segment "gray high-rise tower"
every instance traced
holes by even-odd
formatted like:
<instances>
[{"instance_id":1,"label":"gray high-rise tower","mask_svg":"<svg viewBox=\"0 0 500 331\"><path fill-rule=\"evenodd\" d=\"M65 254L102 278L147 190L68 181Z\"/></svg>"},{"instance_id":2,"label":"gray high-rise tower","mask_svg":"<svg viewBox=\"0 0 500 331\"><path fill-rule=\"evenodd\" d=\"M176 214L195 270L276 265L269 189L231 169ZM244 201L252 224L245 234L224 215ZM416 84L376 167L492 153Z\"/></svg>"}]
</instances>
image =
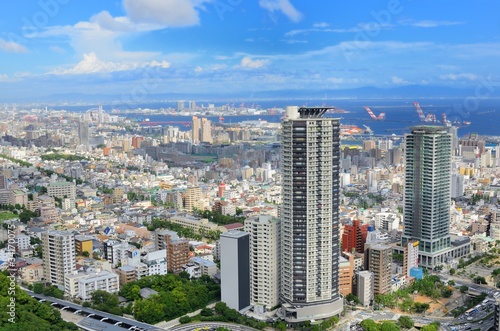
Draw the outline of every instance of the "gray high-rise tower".
<instances>
[{"instance_id":1,"label":"gray high-rise tower","mask_svg":"<svg viewBox=\"0 0 500 331\"><path fill-rule=\"evenodd\" d=\"M451 244L449 229L450 225L451 176L452 136L446 128L433 126L419 126L411 128L411 133L406 135L406 157L404 211L404 232L402 238L403 244L410 240L419 240L420 264L427 267L433 267L444 262L447 256L446 252Z\"/></svg>"},{"instance_id":2,"label":"gray high-rise tower","mask_svg":"<svg viewBox=\"0 0 500 331\"><path fill-rule=\"evenodd\" d=\"M86 150L89 150L89 143L90 135L89 124L88 122L84 120L80 120L78 123L78 134L79 144L85 147Z\"/></svg>"},{"instance_id":3,"label":"gray high-rise tower","mask_svg":"<svg viewBox=\"0 0 500 331\"><path fill-rule=\"evenodd\" d=\"M328 318L343 312L343 300L339 292L339 255L340 251L339 236L339 160L340 156L339 139L339 120L323 116L329 108L307 108L287 107L287 113L282 125L283 129L282 146L283 198L281 222L281 296L283 317L289 322L299 322L308 320Z\"/></svg>"}]
</instances>

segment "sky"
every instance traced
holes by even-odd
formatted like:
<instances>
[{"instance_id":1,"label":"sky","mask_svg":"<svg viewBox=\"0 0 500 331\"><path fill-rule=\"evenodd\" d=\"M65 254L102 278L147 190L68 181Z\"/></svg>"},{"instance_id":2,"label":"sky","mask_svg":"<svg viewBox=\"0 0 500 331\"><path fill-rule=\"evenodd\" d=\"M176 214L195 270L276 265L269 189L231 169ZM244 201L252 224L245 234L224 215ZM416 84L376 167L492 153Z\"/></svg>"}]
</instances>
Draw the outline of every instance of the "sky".
<instances>
[{"instance_id":1,"label":"sky","mask_svg":"<svg viewBox=\"0 0 500 331\"><path fill-rule=\"evenodd\" d=\"M76 93L122 95L141 97L156 94L192 93L201 94L247 94L262 91L302 89L306 90L345 89L369 86L388 88L409 85L441 86L474 89L480 86L495 86L500 80L500 2L496 0L385 0L325 1L313 0L27 0L6 2L0 12L0 99L20 101L24 98Z\"/></svg>"}]
</instances>

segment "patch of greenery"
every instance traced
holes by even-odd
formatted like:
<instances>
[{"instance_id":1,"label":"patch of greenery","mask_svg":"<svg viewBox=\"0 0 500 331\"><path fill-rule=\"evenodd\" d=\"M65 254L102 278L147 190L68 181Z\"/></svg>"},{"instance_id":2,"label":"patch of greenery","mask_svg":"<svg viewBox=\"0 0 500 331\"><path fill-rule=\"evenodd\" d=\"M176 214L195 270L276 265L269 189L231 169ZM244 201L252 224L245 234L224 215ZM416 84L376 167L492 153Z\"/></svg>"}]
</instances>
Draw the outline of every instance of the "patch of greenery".
<instances>
[{"instance_id":1,"label":"patch of greenery","mask_svg":"<svg viewBox=\"0 0 500 331\"><path fill-rule=\"evenodd\" d=\"M124 284L120 290L119 294L128 300L133 302L133 314L135 319L146 323L155 324L163 320L170 320L205 307L210 302L216 301L220 300L220 285L214 282L210 277L205 275L197 279L190 279L182 275L169 274L165 275L157 275L145 277L137 281ZM140 289L148 287L159 293L146 299L140 297Z\"/></svg>"},{"instance_id":2,"label":"patch of greenery","mask_svg":"<svg viewBox=\"0 0 500 331\"><path fill-rule=\"evenodd\" d=\"M6 159L18 164L25 167L30 167L34 165L30 163L22 160L10 157L4 154L0 154L0 158Z\"/></svg>"},{"instance_id":3,"label":"patch of greenery","mask_svg":"<svg viewBox=\"0 0 500 331\"><path fill-rule=\"evenodd\" d=\"M0 273L0 316L0 330L5 331L56 331L79 330L75 324L64 321L61 317L60 311L53 307L48 302L41 303L16 286L15 287L14 293L9 293L10 289L10 279L4 273ZM11 298L14 298L15 312L13 319L9 321L11 317L9 314L10 310Z\"/></svg>"},{"instance_id":4,"label":"patch of greenery","mask_svg":"<svg viewBox=\"0 0 500 331\"><path fill-rule=\"evenodd\" d=\"M9 211L0 211L0 222L11 219L14 219L19 217L20 216Z\"/></svg>"}]
</instances>

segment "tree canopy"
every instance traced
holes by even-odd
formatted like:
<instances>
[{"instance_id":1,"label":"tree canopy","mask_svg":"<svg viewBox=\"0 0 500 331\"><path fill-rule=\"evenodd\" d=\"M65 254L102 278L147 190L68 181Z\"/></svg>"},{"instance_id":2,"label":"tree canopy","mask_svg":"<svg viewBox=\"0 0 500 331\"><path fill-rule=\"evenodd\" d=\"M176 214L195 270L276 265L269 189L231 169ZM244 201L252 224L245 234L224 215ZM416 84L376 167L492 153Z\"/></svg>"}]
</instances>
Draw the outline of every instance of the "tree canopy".
<instances>
[{"instance_id":1,"label":"tree canopy","mask_svg":"<svg viewBox=\"0 0 500 331\"><path fill-rule=\"evenodd\" d=\"M75 324L64 321L61 317L60 311L50 305L50 303L41 303L16 286L11 294L10 279L4 274L0 272L0 330L5 331L56 331L79 330ZM15 307L15 315L11 321L9 314L10 310L8 306L11 302L11 298L15 299L14 303Z\"/></svg>"},{"instance_id":2,"label":"tree canopy","mask_svg":"<svg viewBox=\"0 0 500 331\"><path fill-rule=\"evenodd\" d=\"M134 302L134 318L140 321L153 324L163 320L170 320L184 315L190 312L203 308L210 302L220 299L220 285L214 282L210 277L205 275L197 279L189 279L173 274L167 274L144 277L137 281L124 284L120 290L119 294L127 299ZM146 299L141 299L139 293L141 288L150 288L159 293Z\"/></svg>"}]
</instances>

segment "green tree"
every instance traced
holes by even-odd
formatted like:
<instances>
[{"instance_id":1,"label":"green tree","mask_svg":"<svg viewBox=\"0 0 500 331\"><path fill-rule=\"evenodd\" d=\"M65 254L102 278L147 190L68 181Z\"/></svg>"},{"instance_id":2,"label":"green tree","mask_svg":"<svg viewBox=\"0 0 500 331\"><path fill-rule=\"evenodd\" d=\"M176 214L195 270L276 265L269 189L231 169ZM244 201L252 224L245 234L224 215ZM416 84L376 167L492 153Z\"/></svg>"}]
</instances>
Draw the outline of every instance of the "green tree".
<instances>
[{"instance_id":1,"label":"green tree","mask_svg":"<svg viewBox=\"0 0 500 331\"><path fill-rule=\"evenodd\" d=\"M449 270L450 275L454 275L456 273L456 269L452 268Z\"/></svg>"},{"instance_id":2,"label":"green tree","mask_svg":"<svg viewBox=\"0 0 500 331\"><path fill-rule=\"evenodd\" d=\"M430 308L430 305L427 303L414 302L414 308L417 313L423 313Z\"/></svg>"},{"instance_id":3,"label":"green tree","mask_svg":"<svg viewBox=\"0 0 500 331\"><path fill-rule=\"evenodd\" d=\"M394 322L390 321L384 321L379 325L378 326L380 331L399 331L400 329Z\"/></svg>"},{"instance_id":4,"label":"green tree","mask_svg":"<svg viewBox=\"0 0 500 331\"><path fill-rule=\"evenodd\" d=\"M364 319L360 324L364 331L380 331L378 326L376 322L374 320L370 319Z\"/></svg>"},{"instance_id":5,"label":"green tree","mask_svg":"<svg viewBox=\"0 0 500 331\"><path fill-rule=\"evenodd\" d=\"M462 294L466 293L467 291L468 293L468 287L464 285L461 285L459 289Z\"/></svg>"},{"instance_id":6,"label":"green tree","mask_svg":"<svg viewBox=\"0 0 500 331\"><path fill-rule=\"evenodd\" d=\"M448 298L452 296L453 291L447 287L442 289L441 294L444 298Z\"/></svg>"},{"instance_id":7,"label":"green tree","mask_svg":"<svg viewBox=\"0 0 500 331\"><path fill-rule=\"evenodd\" d=\"M355 304L359 304L360 302L359 298L355 295L351 293L350 292L347 296L346 294L346 301L351 302L351 301L355 303Z\"/></svg>"},{"instance_id":8,"label":"green tree","mask_svg":"<svg viewBox=\"0 0 500 331\"><path fill-rule=\"evenodd\" d=\"M41 294L43 291L44 287L43 283L38 282L33 284L33 292L37 294Z\"/></svg>"},{"instance_id":9,"label":"green tree","mask_svg":"<svg viewBox=\"0 0 500 331\"><path fill-rule=\"evenodd\" d=\"M414 321L408 316L404 316L404 315L399 317L398 322L401 327L405 329L411 329L414 325Z\"/></svg>"},{"instance_id":10,"label":"green tree","mask_svg":"<svg viewBox=\"0 0 500 331\"><path fill-rule=\"evenodd\" d=\"M285 322L281 321L278 321L275 326L275 328L279 330L280 331L286 331L287 327Z\"/></svg>"},{"instance_id":11,"label":"green tree","mask_svg":"<svg viewBox=\"0 0 500 331\"><path fill-rule=\"evenodd\" d=\"M427 325L426 325L421 328L420 331L438 331L438 327L435 326L437 325L431 324Z\"/></svg>"},{"instance_id":12,"label":"green tree","mask_svg":"<svg viewBox=\"0 0 500 331\"><path fill-rule=\"evenodd\" d=\"M134 304L134 318L139 321L151 324L155 324L163 320L164 320L164 309L163 304L156 302L156 296L152 296L148 299L136 300Z\"/></svg>"},{"instance_id":13,"label":"green tree","mask_svg":"<svg viewBox=\"0 0 500 331\"><path fill-rule=\"evenodd\" d=\"M487 284L487 283L484 277L480 276L478 276L474 278L474 283L479 284Z\"/></svg>"},{"instance_id":14,"label":"green tree","mask_svg":"<svg viewBox=\"0 0 500 331\"><path fill-rule=\"evenodd\" d=\"M179 318L179 322L182 324L186 324L191 322L192 320L193 319L189 316L185 315L186 316L183 316Z\"/></svg>"},{"instance_id":15,"label":"green tree","mask_svg":"<svg viewBox=\"0 0 500 331\"><path fill-rule=\"evenodd\" d=\"M206 317L213 316L213 312L212 309L208 308L203 308L200 313L200 315Z\"/></svg>"},{"instance_id":16,"label":"green tree","mask_svg":"<svg viewBox=\"0 0 500 331\"><path fill-rule=\"evenodd\" d=\"M121 307L119 306L119 302L118 295L100 290L95 290L92 294L91 298L92 306L95 309L121 316L123 313Z\"/></svg>"},{"instance_id":17,"label":"green tree","mask_svg":"<svg viewBox=\"0 0 500 331\"><path fill-rule=\"evenodd\" d=\"M5 331L58 331L79 330L76 325L62 320L60 311L53 307L47 303L41 303L37 300L31 297L17 286L14 289L14 293L10 293L10 280L4 273L0 273L0 330ZM10 322L8 313L10 312L9 304L11 304L11 298L14 298L15 314Z\"/></svg>"}]
</instances>

